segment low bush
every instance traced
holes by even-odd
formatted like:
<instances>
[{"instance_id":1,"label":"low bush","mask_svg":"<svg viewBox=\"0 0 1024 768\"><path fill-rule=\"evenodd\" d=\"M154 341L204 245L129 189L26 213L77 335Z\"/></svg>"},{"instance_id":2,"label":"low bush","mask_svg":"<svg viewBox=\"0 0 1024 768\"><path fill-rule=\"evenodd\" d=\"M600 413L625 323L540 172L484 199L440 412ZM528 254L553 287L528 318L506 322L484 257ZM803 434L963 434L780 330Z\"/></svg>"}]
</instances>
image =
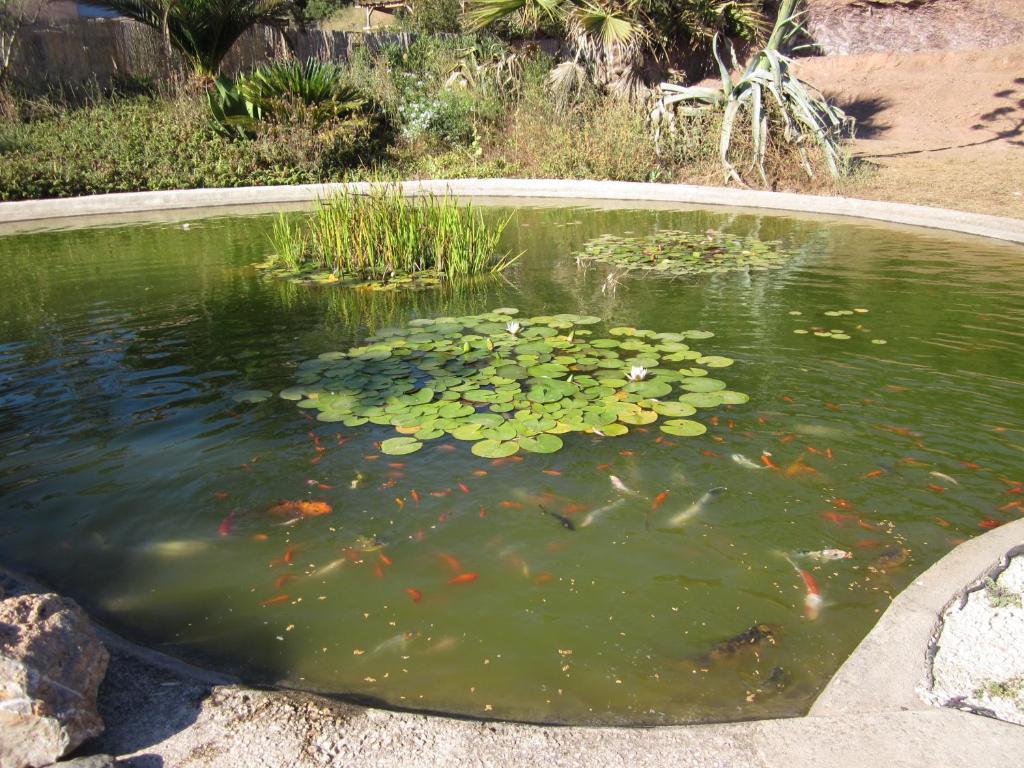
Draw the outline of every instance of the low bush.
<instances>
[{"instance_id":1,"label":"low bush","mask_svg":"<svg viewBox=\"0 0 1024 768\"><path fill-rule=\"evenodd\" d=\"M310 183L343 179L357 165L374 162L382 148L378 121L373 116L357 116L322 130L306 124L270 125L254 140L230 141L213 131L204 97L184 96L170 100L142 99L116 100L102 105L66 112L59 116L0 131L0 200L14 200L72 196L113 192L183 188Z\"/></svg>"}]
</instances>

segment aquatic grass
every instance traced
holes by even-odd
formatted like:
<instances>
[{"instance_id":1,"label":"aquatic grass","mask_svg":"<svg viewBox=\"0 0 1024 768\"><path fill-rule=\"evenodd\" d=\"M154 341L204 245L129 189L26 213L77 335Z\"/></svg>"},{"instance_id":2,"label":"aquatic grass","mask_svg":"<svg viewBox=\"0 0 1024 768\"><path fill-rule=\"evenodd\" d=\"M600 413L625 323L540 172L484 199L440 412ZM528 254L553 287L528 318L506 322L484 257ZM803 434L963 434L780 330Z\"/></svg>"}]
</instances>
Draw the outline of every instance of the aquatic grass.
<instances>
[{"instance_id":1,"label":"aquatic grass","mask_svg":"<svg viewBox=\"0 0 1024 768\"><path fill-rule=\"evenodd\" d=\"M482 274L501 273L519 258L499 249L499 241L512 216L489 227L479 210L470 205L460 206L454 198L429 195L415 199L404 196L398 187L380 186L363 195L346 189L320 201L304 227L286 224L280 219L271 237L276 252L268 264L292 273L329 273L335 278L357 283L370 283L385 287L399 282L448 280Z\"/></svg>"}]
</instances>

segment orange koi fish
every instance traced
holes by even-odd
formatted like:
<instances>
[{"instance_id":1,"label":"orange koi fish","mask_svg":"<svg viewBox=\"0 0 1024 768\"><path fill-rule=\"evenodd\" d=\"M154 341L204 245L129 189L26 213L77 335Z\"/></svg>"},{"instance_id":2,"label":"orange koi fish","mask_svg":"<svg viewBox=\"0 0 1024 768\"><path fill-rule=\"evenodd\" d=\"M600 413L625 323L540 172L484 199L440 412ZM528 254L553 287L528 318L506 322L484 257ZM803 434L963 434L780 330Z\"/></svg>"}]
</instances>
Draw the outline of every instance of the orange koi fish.
<instances>
[{"instance_id":1,"label":"orange koi fish","mask_svg":"<svg viewBox=\"0 0 1024 768\"><path fill-rule=\"evenodd\" d=\"M460 490L464 493L469 494L470 490L464 483L460 482L457 483L457 484Z\"/></svg>"},{"instance_id":2,"label":"orange koi fish","mask_svg":"<svg viewBox=\"0 0 1024 768\"><path fill-rule=\"evenodd\" d=\"M397 484L397 480L393 478L386 480L379 485L379 489L384 490L388 489L395 486Z\"/></svg>"},{"instance_id":3,"label":"orange koi fish","mask_svg":"<svg viewBox=\"0 0 1024 768\"><path fill-rule=\"evenodd\" d=\"M375 461L379 459L381 455L377 454L367 454L363 456L363 458L368 461Z\"/></svg>"},{"instance_id":4,"label":"orange koi fish","mask_svg":"<svg viewBox=\"0 0 1024 768\"><path fill-rule=\"evenodd\" d=\"M672 447L676 444L660 435L655 439L655 443L666 445Z\"/></svg>"},{"instance_id":5,"label":"orange koi fish","mask_svg":"<svg viewBox=\"0 0 1024 768\"><path fill-rule=\"evenodd\" d=\"M713 426L719 426L719 417L716 415L709 417L709 423Z\"/></svg>"},{"instance_id":6,"label":"orange koi fish","mask_svg":"<svg viewBox=\"0 0 1024 768\"><path fill-rule=\"evenodd\" d=\"M229 493L225 491L215 491L213 495L219 500L225 500L230 497Z\"/></svg>"},{"instance_id":7,"label":"orange koi fish","mask_svg":"<svg viewBox=\"0 0 1024 768\"><path fill-rule=\"evenodd\" d=\"M826 448L825 453L827 459L831 460L835 457L831 448Z\"/></svg>"},{"instance_id":8,"label":"orange koi fish","mask_svg":"<svg viewBox=\"0 0 1024 768\"><path fill-rule=\"evenodd\" d=\"M460 562L457 558L450 554L441 552L438 556L453 572L458 573L462 571L462 567Z\"/></svg>"},{"instance_id":9,"label":"orange koi fish","mask_svg":"<svg viewBox=\"0 0 1024 768\"><path fill-rule=\"evenodd\" d=\"M486 512L485 508L481 505L479 512L479 517L482 518L486 517Z\"/></svg>"},{"instance_id":10,"label":"orange koi fish","mask_svg":"<svg viewBox=\"0 0 1024 768\"><path fill-rule=\"evenodd\" d=\"M939 525L943 527L950 527L951 523L943 518L939 517L933 517L932 519Z\"/></svg>"},{"instance_id":11,"label":"orange koi fish","mask_svg":"<svg viewBox=\"0 0 1024 768\"><path fill-rule=\"evenodd\" d=\"M999 507L999 511L1007 511L1016 508L1020 509L1024 508L1024 500L1017 499L1009 502L1003 506Z\"/></svg>"},{"instance_id":12,"label":"orange koi fish","mask_svg":"<svg viewBox=\"0 0 1024 768\"><path fill-rule=\"evenodd\" d=\"M667 497L669 493L668 488L657 495L652 502L651 511L655 511L663 504Z\"/></svg>"},{"instance_id":13,"label":"orange koi fish","mask_svg":"<svg viewBox=\"0 0 1024 768\"><path fill-rule=\"evenodd\" d=\"M280 591L284 585L293 580L295 580L295 576L291 574L284 574L275 580L274 585L275 590Z\"/></svg>"},{"instance_id":14,"label":"orange koi fish","mask_svg":"<svg viewBox=\"0 0 1024 768\"><path fill-rule=\"evenodd\" d=\"M537 575L534 579L537 584L544 584L552 581L554 577L552 573L546 571Z\"/></svg>"},{"instance_id":15,"label":"orange koi fish","mask_svg":"<svg viewBox=\"0 0 1024 768\"><path fill-rule=\"evenodd\" d=\"M289 546L281 557L271 560L270 565L272 568L280 565L290 564L293 559L295 548L294 546Z\"/></svg>"},{"instance_id":16,"label":"orange koi fish","mask_svg":"<svg viewBox=\"0 0 1024 768\"><path fill-rule=\"evenodd\" d=\"M422 594L419 590L412 587L408 587L404 590L407 593L414 603L419 603L422 598Z\"/></svg>"},{"instance_id":17,"label":"orange koi fish","mask_svg":"<svg viewBox=\"0 0 1024 768\"><path fill-rule=\"evenodd\" d=\"M437 451L449 452L453 452L457 450L456 446L449 444L442 444L437 447Z\"/></svg>"},{"instance_id":18,"label":"orange koi fish","mask_svg":"<svg viewBox=\"0 0 1024 768\"><path fill-rule=\"evenodd\" d=\"M768 468L775 470L779 470L781 468L771 460L770 454L766 453L762 453L760 459L763 465Z\"/></svg>"},{"instance_id":19,"label":"orange koi fish","mask_svg":"<svg viewBox=\"0 0 1024 768\"><path fill-rule=\"evenodd\" d=\"M823 404L825 408L833 411L837 411L841 410L841 406L834 403L827 402Z\"/></svg>"},{"instance_id":20,"label":"orange koi fish","mask_svg":"<svg viewBox=\"0 0 1024 768\"><path fill-rule=\"evenodd\" d=\"M290 500L281 502L270 509L268 513L278 515L297 513L301 516L319 516L328 514L332 511L332 507L327 502L312 500Z\"/></svg>"},{"instance_id":21,"label":"orange koi fish","mask_svg":"<svg viewBox=\"0 0 1024 768\"><path fill-rule=\"evenodd\" d=\"M465 572L457 575L449 580L448 584L452 585L468 583L472 582L478 579L478 573L474 572Z\"/></svg>"},{"instance_id":22,"label":"orange koi fish","mask_svg":"<svg viewBox=\"0 0 1024 768\"><path fill-rule=\"evenodd\" d=\"M760 414L757 418L758 423L763 426L767 424L768 420L765 416L761 415Z\"/></svg>"},{"instance_id":23,"label":"orange koi fish","mask_svg":"<svg viewBox=\"0 0 1024 768\"><path fill-rule=\"evenodd\" d=\"M866 479L871 478L877 477L886 474L885 470L881 469L877 469L864 474L862 477Z\"/></svg>"},{"instance_id":24,"label":"orange koi fish","mask_svg":"<svg viewBox=\"0 0 1024 768\"><path fill-rule=\"evenodd\" d=\"M859 526L866 530L871 531L876 531L880 530L880 526L866 521L860 518L858 518L857 522Z\"/></svg>"},{"instance_id":25,"label":"orange koi fish","mask_svg":"<svg viewBox=\"0 0 1024 768\"><path fill-rule=\"evenodd\" d=\"M611 467L611 465L607 463L602 463L595 466L598 471L603 471L607 472Z\"/></svg>"},{"instance_id":26,"label":"orange koi fish","mask_svg":"<svg viewBox=\"0 0 1024 768\"><path fill-rule=\"evenodd\" d=\"M407 465L403 462L389 462L388 467L395 469L402 469Z\"/></svg>"},{"instance_id":27,"label":"orange koi fish","mask_svg":"<svg viewBox=\"0 0 1024 768\"><path fill-rule=\"evenodd\" d=\"M727 426L729 430L733 430L737 425L736 421L730 418L727 422Z\"/></svg>"},{"instance_id":28,"label":"orange koi fish","mask_svg":"<svg viewBox=\"0 0 1024 768\"><path fill-rule=\"evenodd\" d=\"M503 466L509 463L519 463L523 461L523 457L516 455L510 456L491 460L491 464L494 466Z\"/></svg>"},{"instance_id":29,"label":"orange koi fish","mask_svg":"<svg viewBox=\"0 0 1024 768\"><path fill-rule=\"evenodd\" d=\"M227 536L230 534L233 527L235 513L232 511L223 519L218 527L218 534L221 536Z\"/></svg>"},{"instance_id":30,"label":"orange koi fish","mask_svg":"<svg viewBox=\"0 0 1024 768\"><path fill-rule=\"evenodd\" d=\"M403 508L404 510L405 502L402 498L397 497L395 498L395 502L401 511Z\"/></svg>"},{"instance_id":31,"label":"orange koi fish","mask_svg":"<svg viewBox=\"0 0 1024 768\"><path fill-rule=\"evenodd\" d=\"M260 606L267 606L287 601L291 598L286 594L281 594L264 600L259 603Z\"/></svg>"},{"instance_id":32,"label":"orange koi fish","mask_svg":"<svg viewBox=\"0 0 1024 768\"><path fill-rule=\"evenodd\" d=\"M783 395L781 399L785 402L789 403L793 403L794 402L794 398L790 396L786 395Z\"/></svg>"},{"instance_id":33,"label":"orange koi fish","mask_svg":"<svg viewBox=\"0 0 1024 768\"><path fill-rule=\"evenodd\" d=\"M982 469L980 465L973 462L967 461L960 461L959 463L965 468L973 470L977 470Z\"/></svg>"},{"instance_id":34,"label":"orange koi fish","mask_svg":"<svg viewBox=\"0 0 1024 768\"><path fill-rule=\"evenodd\" d=\"M438 517L438 522L442 523L446 521L448 517L448 512L443 512L445 513L441 513Z\"/></svg>"},{"instance_id":35,"label":"orange koi fish","mask_svg":"<svg viewBox=\"0 0 1024 768\"><path fill-rule=\"evenodd\" d=\"M412 489L411 494L410 494L416 505L418 506L420 501L420 496L416 489Z\"/></svg>"},{"instance_id":36,"label":"orange koi fish","mask_svg":"<svg viewBox=\"0 0 1024 768\"><path fill-rule=\"evenodd\" d=\"M986 529L992 529L1000 526L1004 524L1004 522L991 518L985 518L979 521L979 526Z\"/></svg>"},{"instance_id":37,"label":"orange koi fish","mask_svg":"<svg viewBox=\"0 0 1024 768\"><path fill-rule=\"evenodd\" d=\"M267 541L269 537L264 533L256 533L251 537L253 541Z\"/></svg>"},{"instance_id":38,"label":"orange koi fish","mask_svg":"<svg viewBox=\"0 0 1024 768\"><path fill-rule=\"evenodd\" d=\"M323 454L319 454L311 459L309 463L312 465L315 465L319 463L323 457Z\"/></svg>"},{"instance_id":39,"label":"orange koi fish","mask_svg":"<svg viewBox=\"0 0 1024 768\"><path fill-rule=\"evenodd\" d=\"M927 489L937 493L942 493L946 491L947 487L935 484L928 484Z\"/></svg>"},{"instance_id":40,"label":"orange koi fish","mask_svg":"<svg viewBox=\"0 0 1024 768\"><path fill-rule=\"evenodd\" d=\"M854 519L855 516L829 511L820 514L822 518L841 526L844 522Z\"/></svg>"},{"instance_id":41,"label":"orange koi fish","mask_svg":"<svg viewBox=\"0 0 1024 768\"><path fill-rule=\"evenodd\" d=\"M920 433L914 431L908 428L893 426L895 425L874 424L873 427L880 430L890 432L897 435L907 437L919 437Z\"/></svg>"},{"instance_id":42,"label":"orange koi fish","mask_svg":"<svg viewBox=\"0 0 1024 768\"><path fill-rule=\"evenodd\" d=\"M558 470L552 469L545 469L541 471L545 474L552 476L561 476L562 472Z\"/></svg>"},{"instance_id":43,"label":"orange koi fish","mask_svg":"<svg viewBox=\"0 0 1024 768\"><path fill-rule=\"evenodd\" d=\"M380 562L384 565L389 566L393 565L393 560L387 555L383 553L379 553L378 557Z\"/></svg>"},{"instance_id":44,"label":"orange koi fish","mask_svg":"<svg viewBox=\"0 0 1024 768\"><path fill-rule=\"evenodd\" d=\"M374 574L375 578L379 579L383 579L385 574L382 566L380 562L376 562L374 566Z\"/></svg>"},{"instance_id":45,"label":"orange koi fish","mask_svg":"<svg viewBox=\"0 0 1024 768\"><path fill-rule=\"evenodd\" d=\"M713 451L706 449L701 451L702 455L707 456L705 457L721 458L721 455Z\"/></svg>"},{"instance_id":46,"label":"orange koi fish","mask_svg":"<svg viewBox=\"0 0 1024 768\"><path fill-rule=\"evenodd\" d=\"M488 475L488 471L481 469L477 469L472 472L473 475L477 477L483 477Z\"/></svg>"},{"instance_id":47,"label":"orange koi fish","mask_svg":"<svg viewBox=\"0 0 1024 768\"><path fill-rule=\"evenodd\" d=\"M793 441L797 436L793 433L786 433L779 438L779 444L787 444Z\"/></svg>"},{"instance_id":48,"label":"orange koi fish","mask_svg":"<svg viewBox=\"0 0 1024 768\"><path fill-rule=\"evenodd\" d=\"M513 501L506 501L499 502L499 506L506 508L515 509L520 509L524 506L522 503Z\"/></svg>"},{"instance_id":49,"label":"orange koi fish","mask_svg":"<svg viewBox=\"0 0 1024 768\"><path fill-rule=\"evenodd\" d=\"M431 491L429 495L436 497L445 497L451 494L452 490L451 487L443 490L437 491Z\"/></svg>"},{"instance_id":50,"label":"orange koi fish","mask_svg":"<svg viewBox=\"0 0 1024 768\"><path fill-rule=\"evenodd\" d=\"M321 490L329 490L334 489L335 486L330 485L322 483L314 479L307 479L306 483L310 486L315 487Z\"/></svg>"},{"instance_id":51,"label":"orange koi fish","mask_svg":"<svg viewBox=\"0 0 1024 768\"><path fill-rule=\"evenodd\" d=\"M831 503L835 507L839 509L853 509L853 504L849 501L843 498L837 498L832 499Z\"/></svg>"},{"instance_id":52,"label":"orange koi fish","mask_svg":"<svg viewBox=\"0 0 1024 768\"><path fill-rule=\"evenodd\" d=\"M621 450L623 451L619 451L619 455L626 457L632 457L636 455L634 451L630 450Z\"/></svg>"}]
</instances>

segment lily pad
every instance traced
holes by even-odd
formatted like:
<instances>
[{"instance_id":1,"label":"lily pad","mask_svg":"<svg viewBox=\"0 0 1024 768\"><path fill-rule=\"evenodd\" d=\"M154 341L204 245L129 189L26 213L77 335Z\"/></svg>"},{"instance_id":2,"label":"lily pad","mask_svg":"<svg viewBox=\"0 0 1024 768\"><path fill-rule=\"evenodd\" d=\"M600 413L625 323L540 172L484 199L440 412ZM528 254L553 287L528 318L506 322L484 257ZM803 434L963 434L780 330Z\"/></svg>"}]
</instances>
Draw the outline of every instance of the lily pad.
<instances>
[{"instance_id":1,"label":"lily pad","mask_svg":"<svg viewBox=\"0 0 1024 768\"><path fill-rule=\"evenodd\" d=\"M473 444L471 451L473 454L484 458L504 458L517 453L520 447L517 442L509 441L500 441L489 439L485 439Z\"/></svg>"},{"instance_id":2,"label":"lily pad","mask_svg":"<svg viewBox=\"0 0 1024 768\"><path fill-rule=\"evenodd\" d=\"M419 440L412 437L396 437L382 441L380 449L382 453L390 455L405 455L413 453L421 449L423 444Z\"/></svg>"},{"instance_id":3,"label":"lily pad","mask_svg":"<svg viewBox=\"0 0 1024 768\"><path fill-rule=\"evenodd\" d=\"M660 426L661 431L674 436L685 437L689 437L698 436L705 433L707 429L705 425L699 422L685 419L674 419L663 422Z\"/></svg>"}]
</instances>

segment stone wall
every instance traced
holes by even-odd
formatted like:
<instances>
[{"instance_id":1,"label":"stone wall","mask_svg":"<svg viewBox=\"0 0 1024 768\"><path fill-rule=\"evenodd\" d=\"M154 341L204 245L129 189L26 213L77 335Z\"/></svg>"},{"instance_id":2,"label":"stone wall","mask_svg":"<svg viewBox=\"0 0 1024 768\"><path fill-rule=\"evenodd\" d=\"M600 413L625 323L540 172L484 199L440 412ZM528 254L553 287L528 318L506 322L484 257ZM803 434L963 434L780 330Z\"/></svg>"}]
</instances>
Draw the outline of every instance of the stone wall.
<instances>
[{"instance_id":1,"label":"stone wall","mask_svg":"<svg viewBox=\"0 0 1024 768\"><path fill-rule=\"evenodd\" d=\"M12 59L12 75L21 84L31 90L40 90L53 83L96 83L104 88L116 77L158 78L172 76L185 70L177 53L168 53L160 33L133 21L118 19L74 19L55 24L37 24L23 30ZM242 36L227 56L222 70L228 75L284 55L289 49L300 59L346 60L357 46L378 48L388 43L408 43L410 35L400 33L382 33L366 34L315 29L303 30L290 28L284 34L270 27L257 27Z\"/></svg>"}]
</instances>

